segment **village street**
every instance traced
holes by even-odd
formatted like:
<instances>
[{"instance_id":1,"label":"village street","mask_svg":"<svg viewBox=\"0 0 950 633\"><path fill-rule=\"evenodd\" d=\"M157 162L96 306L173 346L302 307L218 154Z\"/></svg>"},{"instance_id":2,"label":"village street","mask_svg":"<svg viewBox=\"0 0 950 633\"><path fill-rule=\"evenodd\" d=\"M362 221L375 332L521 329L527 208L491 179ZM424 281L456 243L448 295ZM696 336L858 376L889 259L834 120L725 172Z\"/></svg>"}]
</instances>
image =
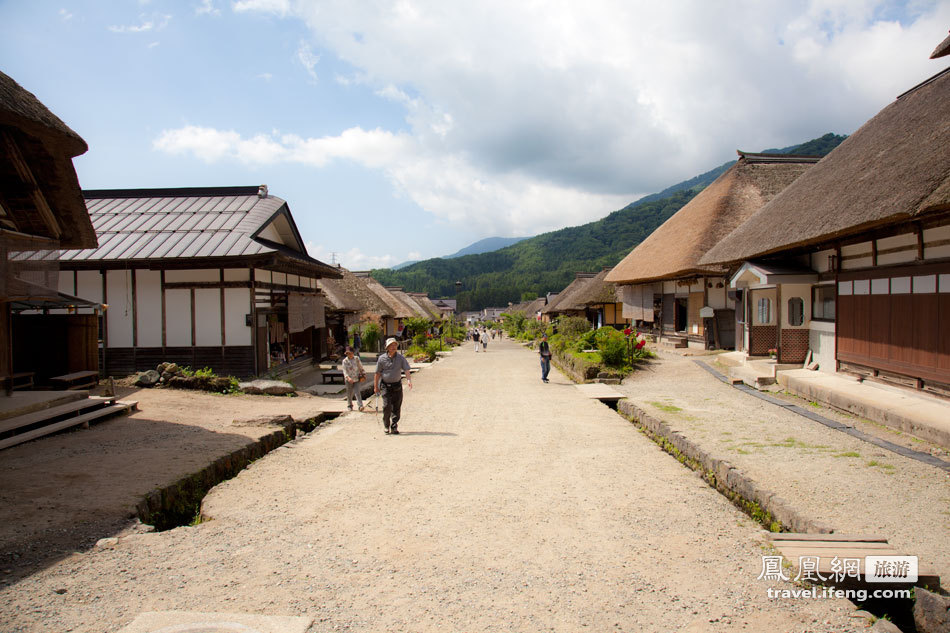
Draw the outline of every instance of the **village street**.
<instances>
[{"instance_id":1,"label":"village street","mask_svg":"<svg viewBox=\"0 0 950 633\"><path fill-rule=\"evenodd\" d=\"M414 376L414 390L407 391L400 436L385 436L374 413L350 413L263 458L206 496L202 512L209 520L194 527L123 537L117 544L74 555L0 590L0 631L119 631L145 611L199 611L313 618L310 631L860 631L865 621L851 618L852 603L838 600L769 600L766 589L780 585L757 578L762 570L762 530L610 408L586 398L556 370L549 385L541 383L536 354L511 341L494 341L483 354L464 346Z\"/></svg>"}]
</instances>

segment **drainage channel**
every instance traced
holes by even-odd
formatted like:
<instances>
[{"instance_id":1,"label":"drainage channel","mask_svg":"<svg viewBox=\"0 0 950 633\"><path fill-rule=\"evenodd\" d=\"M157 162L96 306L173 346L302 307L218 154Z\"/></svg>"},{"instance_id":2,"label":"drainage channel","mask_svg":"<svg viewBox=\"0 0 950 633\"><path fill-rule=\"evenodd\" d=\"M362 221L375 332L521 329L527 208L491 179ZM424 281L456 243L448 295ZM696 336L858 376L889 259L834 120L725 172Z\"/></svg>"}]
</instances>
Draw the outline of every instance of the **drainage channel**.
<instances>
[{"instance_id":1,"label":"drainage channel","mask_svg":"<svg viewBox=\"0 0 950 633\"><path fill-rule=\"evenodd\" d=\"M819 423L834 430L838 431L897 454L941 469L950 472L950 463L933 455L895 444L881 438L865 433L858 429L825 417L794 404L787 402L743 384L731 385L741 391ZM728 378L702 361L692 361L724 383L731 384Z\"/></svg>"},{"instance_id":2,"label":"drainage channel","mask_svg":"<svg viewBox=\"0 0 950 633\"><path fill-rule=\"evenodd\" d=\"M201 470L162 488L152 490L136 505L136 514L142 523L153 526L156 531L164 531L187 525L193 525L200 521L200 509L203 498L216 485L234 477L251 463L295 438L298 432L308 433L324 423L337 417L340 413L323 412L304 421L290 421L277 430L245 446L219 458Z\"/></svg>"}]
</instances>

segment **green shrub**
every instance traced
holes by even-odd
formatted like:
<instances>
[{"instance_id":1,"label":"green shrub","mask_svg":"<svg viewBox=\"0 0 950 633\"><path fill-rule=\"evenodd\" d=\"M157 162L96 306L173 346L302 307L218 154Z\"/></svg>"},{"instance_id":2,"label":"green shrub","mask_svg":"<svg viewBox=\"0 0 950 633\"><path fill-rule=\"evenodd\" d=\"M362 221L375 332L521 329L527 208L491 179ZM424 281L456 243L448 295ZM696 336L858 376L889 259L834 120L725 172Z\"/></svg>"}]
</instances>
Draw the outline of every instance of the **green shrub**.
<instances>
[{"instance_id":1,"label":"green shrub","mask_svg":"<svg viewBox=\"0 0 950 633\"><path fill-rule=\"evenodd\" d=\"M361 335L363 348L372 351L377 351L382 329L374 322L370 322L362 325L362 333Z\"/></svg>"},{"instance_id":2,"label":"green shrub","mask_svg":"<svg viewBox=\"0 0 950 633\"><path fill-rule=\"evenodd\" d=\"M544 324L535 320L529 320L525 322L524 330L522 337L527 340L534 340L539 338L544 332Z\"/></svg>"},{"instance_id":3,"label":"green shrub","mask_svg":"<svg viewBox=\"0 0 950 633\"><path fill-rule=\"evenodd\" d=\"M412 339L413 343L413 347L418 347L423 348L426 346L427 338L425 333L419 333L414 335Z\"/></svg>"},{"instance_id":4,"label":"green shrub","mask_svg":"<svg viewBox=\"0 0 950 633\"><path fill-rule=\"evenodd\" d=\"M557 328L558 332L567 338L572 340L576 340L582 335L591 329L591 324L585 318L579 317L560 317L557 322Z\"/></svg>"},{"instance_id":5,"label":"green shrub","mask_svg":"<svg viewBox=\"0 0 950 633\"><path fill-rule=\"evenodd\" d=\"M607 367L616 368L622 368L626 365L627 355L627 344L621 335L621 340L613 339L606 340L599 348L602 361Z\"/></svg>"},{"instance_id":6,"label":"green shrub","mask_svg":"<svg viewBox=\"0 0 950 633\"><path fill-rule=\"evenodd\" d=\"M598 345L596 339L596 330L590 330L580 335L575 345L575 349L580 352L589 349L597 349Z\"/></svg>"},{"instance_id":7,"label":"green shrub","mask_svg":"<svg viewBox=\"0 0 950 633\"><path fill-rule=\"evenodd\" d=\"M426 343L425 347L425 351L428 357L430 362L437 358L437 352L441 351L441 347L439 339L431 339Z\"/></svg>"}]
</instances>

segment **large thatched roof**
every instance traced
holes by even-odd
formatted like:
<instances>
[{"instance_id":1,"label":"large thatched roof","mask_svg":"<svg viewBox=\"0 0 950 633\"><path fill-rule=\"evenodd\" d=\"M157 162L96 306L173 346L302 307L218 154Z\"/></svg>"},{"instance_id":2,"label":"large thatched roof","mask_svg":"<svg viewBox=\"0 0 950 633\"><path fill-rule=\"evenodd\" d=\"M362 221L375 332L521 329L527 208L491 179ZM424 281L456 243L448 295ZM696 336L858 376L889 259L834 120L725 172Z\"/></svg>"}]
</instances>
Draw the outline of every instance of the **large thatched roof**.
<instances>
[{"instance_id":1,"label":"large thatched roof","mask_svg":"<svg viewBox=\"0 0 950 633\"><path fill-rule=\"evenodd\" d=\"M386 287L386 290L390 292L393 296L406 306L411 312L410 317L430 318L426 310L422 308L419 304L400 287Z\"/></svg>"},{"instance_id":2,"label":"large thatched roof","mask_svg":"<svg viewBox=\"0 0 950 633\"><path fill-rule=\"evenodd\" d=\"M585 289L591 284L598 275L598 273L592 272L576 272L574 280L557 295L557 297L541 310L543 314L558 314L568 312L584 310L585 305L582 303L578 303L577 299L580 298Z\"/></svg>"},{"instance_id":3,"label":"large thatched roof","mask_svg":"<svg viewBox=\"0 0 950 633\"><path fill-rule=\"evenodd\" d=\"M416 316L415 312L408 306L401 301L377 281L370 276L368 272L354 273L366 287L388 306L389 316L400 319Z\"/></svg>"},{"instance_id":4,"label":"large thatched roof","mask_svg":"<svg viewBox=\"0 0 950 633\"><path fill-rule=\"evenodd\" d=\"M331 279L323 278L318 280L318 286L323 294L327 297L327 309L342 312L360 312L365 309L362 301L355 295L348 290L347 286L343 283L343 279ZM341 274L344 270L340 268Z\"/></svg>"},{"instance_id":5,"label":"large thatched roof","mask_svg":"<svg viewBox=\"0 0 950 633\"><path fill-rule=\"evenodd\" d=\"M605 280L611 269L605 268L599 273L587 284L572 299L576 305L582 306L586 306L611 303L617 303L616 289L616 285Z\"/></svg>"},{"instance_id":6,"label":"large thatched roof","mask_svg":"<svg viewBox=\"0 0 950 633\"><path fill-rule=\"evenodd\" d=\"M909 220L929 213L950 210L950 73L949 69L901 96L865 124L811 169L709 252L702 260L703 264L740 261L794 248L818 244L875 227Z\"/></svg>"},{"instance_id":7,"label":"large thatched roof","mask_svg":"<svg viewBox=\"0 0 950 633\"><path fill-rule=\"evenodd\" d=\"M429 298L426 293L407 293L416 303L428 313L428 318L438 321L442 319L443 315L442 312Z\"/></svg>"},{"instance_id":8,"label":"large thatched roof","mask_svg":"<svg viewBox=\"0 0 950 633\"><path fill-rule=\"evenodd\" d=\"M543 296L533 300L519 303L512 306L505 310L506 313L512 314L519 312L529 317L533 317L546 306L546 300Z\"/></svg>"},{"instance_id":9,"label":"large thatched roof","mask_svg":"<svg viewBox=\"0 0 950 633\"><path fill-rule=\"evenodd\" d=\"M346 292L347 296L354 298L359 302L360 306L358 310L360 314L370 314L385 317L393 317L395 313L391 307L375 292L370 288L367 279L374 282L371 278L361 277L346 269L339 268L343 275L342 279L332 280L332 284ZM323 280L321 280L321 288Z\"/></svg>"},{"instance_id":10,"label":"large thatched roof","mask_svg":"<svg viewBox=\"0 0 950 633\"><path fill-rule=\"evenodd\" d=\"M950 35L948 35L935 49L929 58L934 59L948 55L950 55Z\"/></svg>"},{"instance_id":11,"label":"large thatched roof","mask_svg":"<svg viewBox=\"0 0 950 633\"><path fill-rule=\"evenodd\" d=\"M752 215L818 161L818 157L740 153L737 162L652 233L606 275L607 282L630 284L708 274L713 275L723 272L717 266L700 265L700 260L708 250Z\"/></svg>"},{"instance_id":12,"label":"large thatched roof","mask_svg":"<svg viewBox=\"0 0 950 633\"><path fill-rule=\"evenodd\" d=\"M58 240L62 248L94 248L98 242L85 206L72 159L88 150L86 142L50 111L33 95L0 71L0 164L0 182L6 183L0 189L0 227L19 232Z\"/></svg>"}]
</instances>

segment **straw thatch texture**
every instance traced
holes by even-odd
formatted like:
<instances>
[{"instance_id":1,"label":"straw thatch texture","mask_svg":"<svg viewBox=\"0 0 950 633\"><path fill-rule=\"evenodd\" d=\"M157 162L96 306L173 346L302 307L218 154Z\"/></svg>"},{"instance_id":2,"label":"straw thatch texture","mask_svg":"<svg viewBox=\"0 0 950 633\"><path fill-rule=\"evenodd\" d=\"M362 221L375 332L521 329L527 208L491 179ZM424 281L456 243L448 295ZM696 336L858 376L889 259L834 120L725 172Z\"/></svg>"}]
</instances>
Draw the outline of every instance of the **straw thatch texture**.
<instances>
[{"instance_id":1,"label":"straw thatch texture","mask_svg":"<svg viewBox=\"0 0 950 633\"><path fill-rule=\"evenodd\" d=\"M400 319L409 318L415 316L415 312L401 301L377 281L370 276L368 272L362 272L357 275L367 288L379 297L387 306L392 318Z\"/></svg>"},{"instance_id":2,"label":"straw thatch texture","mask_svg":"<svg viewBox=\"0 0 950 633\"><path fill-rule=\"evenodd\" d=\"M930 213L950 209L950 75L948 69L887 106L744 224L707 253L701 263L719 263L740 261L798 247L820 244L843 236L860 233L874 227L906 221Z\"/></svg>"},{"instance_id":3,"label":"straw thatch texture","mask_svg":"<svg viewBox=\"0 0 950 633\"><path fill-rule=\"evenodd\" d=\"M950 35L948 35L935 49L929 58L934 59L948 55L950 55Z\"/></svg>"},{"instance_id":4,"label":"straw thatch texture","mask_svg":"<svg viewBox=\"0 0 950 633\"><path fill-rule=\"evenodd\" d=\"M716 244L805 172L819 158L782 155L749 154L740 152L738 161L638 245L605 276L608 282L629 284L707 274L722 274L718 266L700 265L701 258Z\"/></svg>"},{"instance_id":5,"label":"straw thatch texture","mask_svg":"<svg viewBox=\"0 0 950 633\"><path fill-rule=\"evenodd\" d=\"M387 287L386 289L396 298L409 308L412 314L409 316L421 318L430 318L426 310L425 310L410 296L401 288L395 287Z\"/></svg>"},{"instance_id":6,"label":"straw thatch texture","mask_svg":"<svg viewBox=\"0 0 950 633\"><path fill-rule=\"evenodd\" d=\"M327 309L340 312L358 312L364 309L363 303L357 297L350 293L342 282L342 279L334 279L320 278L317 283L320 290L327 297Z\"/></svg>"},{"instance_id":7,"label":"straw thatch texture","mask_svg":"<svg viewBox=\"0 0 950 633\"><path fill-rule=\"evenodd\" d=\"M558 293L557 298L542 309L542 314L560 314L570 312L583 311L586 305L577 301L583 294L586 289L594 280L598 275L598 273L588 272L577 272L574 279L565 289Z\"/></svg>"},{"instance_id":8,"label":"straw thatch texture","mask_svg":"<svg viewBox=\"0 0 950 633\"><path fill-rule=\"evenodd\" d=\"M376 293L370 289L366 279L358 276L350 271L341 267L340 271L343 275L342 279L332 281L333 283L359 302L360 306L358 310L360 314L369 314L384 317L393 317L395 313L391 307Z\"/></svg>"},{"instance_id":9,"label":"straw thatch texture","mask_svg":"<svg viewBox=\"0 0 950 633\"><path fill-rule=\"evenodd\" d=\"M44 106L37 98L4 73L0 73L0 180L10 183L20 183L16 186L4 186L0 193L0 201L16 231L50 238L57 237L62 248L94 248L97 244L96 235L89 218L71 158L86 152L88 148L84 140ZM35 195L36 191L51 211L60 229L60 236L55 236L55 229L41 218ZM20 157L30 173L26 181L18 164Z\"/></svg>"},{"instance_id":10,"label":"straw thatch texture","mask_svg":"<svg viewBox=\"0 0 950 633\"><path fill-rule=\"evenodd\" d=\"M511 314L519 312L529 317L533 317L537 315L537 313L545 307L546 301L544 297L540 297L530 301L520 303L512 306L504 312Z\"/></svg>"},{"instance_id":11,"label":"straw thatch texture","mask_svg":"<svg viewBox=\"0 0 950 633\"><path fill-rule=\"evenodd\" d=\"M442 312L428 297L426 293L407 293L412 297L417 304L421 307L431 316L427 317L433 320L440 321L443 316Z\"/></svg>"},{"instance_id":12,"label":"straw thatch texture","mask_svg":"<svg viewBox=\"0 0 950 633\"><path fill-rule=\"evenodd\" d=\"M616 285L607 281L606 278L611 269L606 268L599 273L583 288L580 291L573 300L578 305L583 306L587 306L612 303L618 302L616 291Z\"/></svg>"}]
</instances>

